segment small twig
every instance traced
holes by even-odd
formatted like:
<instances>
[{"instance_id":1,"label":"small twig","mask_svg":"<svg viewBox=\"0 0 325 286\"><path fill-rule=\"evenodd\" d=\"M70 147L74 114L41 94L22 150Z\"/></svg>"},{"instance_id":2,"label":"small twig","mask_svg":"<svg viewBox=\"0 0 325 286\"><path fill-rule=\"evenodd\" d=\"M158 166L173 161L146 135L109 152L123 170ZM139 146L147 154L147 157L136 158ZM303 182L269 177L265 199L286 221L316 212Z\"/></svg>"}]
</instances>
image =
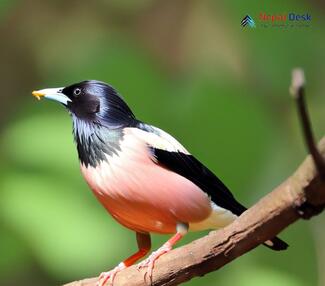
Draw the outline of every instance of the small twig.
<instances>
[{"instance_id":1,"label":"small twig","mask_svg":"<svg viewBox=\"0 0 325 286\"><path fill-rule=\"evenodd\" d=\"M318 172L322 180L325 180L325 163L316 146L311 125L306 104L304 91L305 83L305 78L303 70L299 68L295 68L292 73L292 83L290 88L290 92L296 100L297 104L298 115L302 126L303 134L305 141L305 143L315 163Z\"/></svg>"}]
</instances>

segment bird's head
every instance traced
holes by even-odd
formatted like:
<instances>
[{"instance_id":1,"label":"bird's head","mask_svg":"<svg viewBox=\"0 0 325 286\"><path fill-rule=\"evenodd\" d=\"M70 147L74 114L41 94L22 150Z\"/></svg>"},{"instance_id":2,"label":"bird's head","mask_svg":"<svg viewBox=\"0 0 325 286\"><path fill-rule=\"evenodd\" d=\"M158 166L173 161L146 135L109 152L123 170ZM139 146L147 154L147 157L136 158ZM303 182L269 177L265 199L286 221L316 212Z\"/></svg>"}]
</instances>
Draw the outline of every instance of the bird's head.
<instances>
[{"instance_id":1,"label":"bird's head","mask_svg":"<svg viewBox=\"0 0 325 286\"><path fill-rule=\"evenodd\" d=\"M117 128L132 125L135 119L133 113L125 102L116 91L113 87L103 82L92 80L84 81L64 87L56 88L48 88L31 92L37 99L45 98L56 101L64 105L77 120L98 124L111 128Z\"/></svg>"}]
</instances>

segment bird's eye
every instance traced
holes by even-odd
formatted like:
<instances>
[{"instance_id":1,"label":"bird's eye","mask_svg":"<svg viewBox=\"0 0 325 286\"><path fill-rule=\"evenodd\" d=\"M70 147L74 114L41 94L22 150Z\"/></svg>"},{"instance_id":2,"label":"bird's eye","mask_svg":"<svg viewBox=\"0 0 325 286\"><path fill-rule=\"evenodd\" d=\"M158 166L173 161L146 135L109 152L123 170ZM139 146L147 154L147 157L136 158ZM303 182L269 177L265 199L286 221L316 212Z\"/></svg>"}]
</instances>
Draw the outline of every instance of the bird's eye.
<instances>
[{"instance_id":1,"label":"bird's eye","mask_svg":"<svg viewBox=\"0 0 325 286\"><path fill-rule=\"evenodd\" d=\"M78 96L79 94L80 96L81 90L80 88L76 88L75 90L74 88L74 95Z\"/></svg>"}]
</instances>

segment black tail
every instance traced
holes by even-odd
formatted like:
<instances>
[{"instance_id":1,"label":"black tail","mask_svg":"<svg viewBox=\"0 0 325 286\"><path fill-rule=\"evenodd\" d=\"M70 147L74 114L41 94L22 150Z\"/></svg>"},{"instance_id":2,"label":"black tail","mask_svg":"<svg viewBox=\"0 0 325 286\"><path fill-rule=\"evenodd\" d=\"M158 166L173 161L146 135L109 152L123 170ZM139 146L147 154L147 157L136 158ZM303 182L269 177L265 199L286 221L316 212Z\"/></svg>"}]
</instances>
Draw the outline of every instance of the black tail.
<instances>
[{"instance_id":1,"label":"black tail","mask_svg":"<svg viewBox=\"0 0 325 286\"><path fill-rule=\"evenodd\" d=\"M278 251L285 250L287 249L289 245L285 242L277 237L273 237L275 238L268 240L264 242L264 245L273 250Z\"/></svg>"}]
</instances>

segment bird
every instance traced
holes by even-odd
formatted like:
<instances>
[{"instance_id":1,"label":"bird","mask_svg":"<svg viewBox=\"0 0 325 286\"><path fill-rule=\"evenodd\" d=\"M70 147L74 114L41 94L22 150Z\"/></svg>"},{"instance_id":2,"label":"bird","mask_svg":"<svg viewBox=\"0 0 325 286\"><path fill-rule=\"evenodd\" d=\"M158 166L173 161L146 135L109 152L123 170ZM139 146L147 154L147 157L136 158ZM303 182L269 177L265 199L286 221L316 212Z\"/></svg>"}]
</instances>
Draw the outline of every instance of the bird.
<instances>
[{"instance_id":1,"label":"bird","mask_svg":"<svg viewBox=\"0 0 325 286\"><path fill-rule=\"evenodd\" d=\"M148 254L151 248L150 233L171 234L171 238L139 264L138 269L146 268L146 274L151 280L155 263L159 257L172 250L170 249L190 231L215 230L225 227L231 223L247 209L236 200L234 196L222 181L170 134L137 118L121 95L109 84L95 80L87 80L64 87L49 88L33 91L32 95L38 99L44 98L58 102L66 108L72 117L74 138L80 163L81 173L97 199L115 220L135 233L139 250L111 270L100 274L97 285L103 286L109 283L113 285L116 274L122 270L134 264ZM289 245L277 237L264 241L264 245L273 250L285 250Z\"/></svg>"}]
</instances>

